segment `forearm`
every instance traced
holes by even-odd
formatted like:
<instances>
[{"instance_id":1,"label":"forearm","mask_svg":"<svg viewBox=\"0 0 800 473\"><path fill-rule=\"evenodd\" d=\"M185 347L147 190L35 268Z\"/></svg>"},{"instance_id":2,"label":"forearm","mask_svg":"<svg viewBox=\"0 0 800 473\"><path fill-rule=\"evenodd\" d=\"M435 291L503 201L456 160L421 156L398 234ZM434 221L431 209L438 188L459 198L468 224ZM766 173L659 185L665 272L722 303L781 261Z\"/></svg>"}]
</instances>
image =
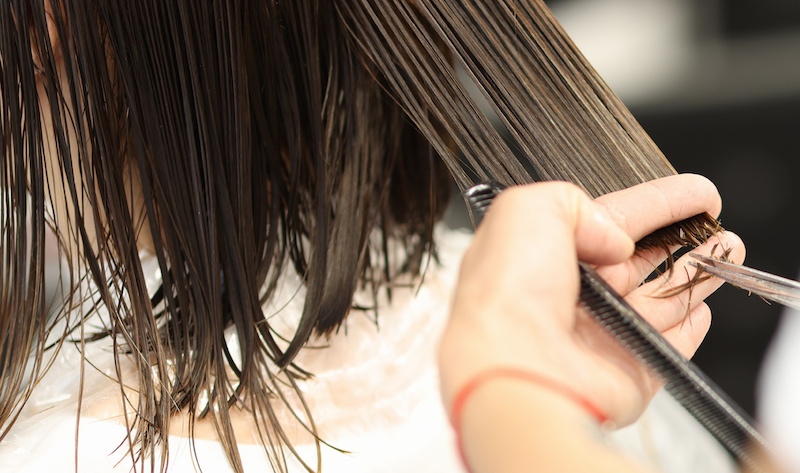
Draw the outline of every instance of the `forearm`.
<instances>
[{"instance_id":1,"label":"forearm","mask_svg":"<svg viewBox=\"0 0 800 473\"><path fill-rule=\"evenodd\" d=\"M469 469L474 473L496 473L532 471L550 472L573 471L596 473L605 472L612 473L645 472L605 444L596 419L572 400L546 387L516 379L498 378L484 384L475 390L464 403L460 419L460 440Z\"/></svg>"}]
</instances>

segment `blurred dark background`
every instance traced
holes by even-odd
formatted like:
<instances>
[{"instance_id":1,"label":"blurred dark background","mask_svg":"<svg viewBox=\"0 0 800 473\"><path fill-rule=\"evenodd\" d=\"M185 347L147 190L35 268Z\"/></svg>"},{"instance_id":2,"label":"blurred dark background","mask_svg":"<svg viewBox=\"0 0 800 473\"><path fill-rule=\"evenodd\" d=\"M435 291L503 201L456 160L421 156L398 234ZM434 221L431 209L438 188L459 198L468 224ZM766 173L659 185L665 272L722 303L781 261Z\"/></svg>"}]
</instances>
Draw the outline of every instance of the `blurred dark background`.
<instances>
[{"instance_id":1,"label":"blurred dark background","mask_svg":"<svg viewBox=\"0 0 800 473\"><path fill-rule=\"evenodd\" d=\"M734 36L763 33L769 33L783 29L790 30L800 28L800 2L793 0L723 0L718 2L719 19L723 27L723 31L726 35Z\"/></svg>"}]
</instances>

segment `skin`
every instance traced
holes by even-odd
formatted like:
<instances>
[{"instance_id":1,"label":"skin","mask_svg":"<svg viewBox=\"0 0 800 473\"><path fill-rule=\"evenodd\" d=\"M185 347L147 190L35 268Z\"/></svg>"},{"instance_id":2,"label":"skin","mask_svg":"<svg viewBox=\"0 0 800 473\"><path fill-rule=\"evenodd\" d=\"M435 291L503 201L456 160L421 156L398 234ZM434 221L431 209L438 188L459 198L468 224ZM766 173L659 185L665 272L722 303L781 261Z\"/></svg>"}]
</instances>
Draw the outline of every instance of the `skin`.
<instances>
[{"instance_id":1,"label":"skin","mask_svg":"<svg viewBox=\"0 0 800 473\"><path fill-rule=\"evenodd\" d=\"M549 376L579 392L607 412L618 426L633 422L660 385L582 314L575 310L578 259L595 264L602 276L688 357L694 353L710 325L710 309L701 301L720 285L714 279L696 286L689 301L689 292L665 299L650 297L655 291L686 281L686 260L678 261L673 280L640 284L665 255L656 250L633 254L633 241L663 226L704 211L717 216L722 205L713 184L698 176L684 175L659 180L599 198L594 202L574 186L562 183L537 184L508 190L494 203L465 257L449 324L443 338L440 361L444 401L449 408L456 390L475 374L493 366L515 366ZM462 435L468 462L475 472L517 470L520 463L542 465L542 471L637 471L596 441L586 412L559 396L538 386L506 380L496 380L479 389L465 406ZM146 220L142 219L141 188L134 166L125 181L135 221L142 222L137 242L141 249L152 250L152 238ZM741 263L745 250L737 236L726 232L697 250L708 255L715 242L732 249L731 260ZM60 180L53 179L50 188L59 222L70 222L71 204L64 201ZM591 451L592 464L568 467L566 462L586 458ZM53 22L48 25L55 50L59 50ZM195 438L215 437L211 431L202 433L202 425ZM531 432L530 425L547 424L548 428ZM49 162L50 169L57 169L56 162ZM59 56L56 66L64 68Z\"/></svg>"},{"instance_id":2,"label":"skin","mask_svg":"<svg viewBox=\"0 0 800 473\"><path fill-rule=\"evenodd\" d=\"M642 285L651 270L667 256L657 250L634 253L634 241L657 229L702 212L717 216L721 208L720 196L711 181L697 175L680 175L654 181L592 200L575 186L563 183L536 184L507 190L493 203L464 258L448 324L441 343L440 366L444 403L450 412L456 392L478 373L498 367L513 367L544 376L575 391L609 415L612 425L623 426L636 420L661 385L600 328L575 306L579 291L578 260L593 264L604 278L687 358L692 356L710 327L711 312L703 300L722 284L713 278L677 295L663 299L651 296L686 281L695 272L687 266L688 256L677 261L674 272ZM496 378L475 390L464 405L460 435L467 462L473 472L519 471L521 465L536 465L536 471L641 471L597 440L596 421L581 407L545 386L519 380ZM726 231L696 250L709 255L713 247L731 249L730 258L738 264L744 260L745 248L737 236Z\"/></svg>"}]
</instances>

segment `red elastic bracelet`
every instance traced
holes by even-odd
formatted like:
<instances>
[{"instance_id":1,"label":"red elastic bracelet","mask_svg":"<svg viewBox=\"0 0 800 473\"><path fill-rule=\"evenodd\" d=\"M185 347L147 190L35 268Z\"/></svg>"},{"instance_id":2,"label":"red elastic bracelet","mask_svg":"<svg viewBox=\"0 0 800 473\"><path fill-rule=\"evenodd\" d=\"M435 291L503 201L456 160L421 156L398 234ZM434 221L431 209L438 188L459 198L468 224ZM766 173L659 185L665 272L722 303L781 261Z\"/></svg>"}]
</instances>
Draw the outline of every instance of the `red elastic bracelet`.
<instances>
[{"instance_id":1,"label":"red elastic bracelet","mask_svg":"<svg viewBox=\"0 0 800 473\"><path fill-rule=\"evenodd\" d=\"M469 470L461 440L461 425L463 410L468 399L477 389L487 382L497 378L510 378L525 381L545 387L560 394L576 403L584 409L602 425L610 419L604 412L585 398L570 388L558 382L535 373L516 368L504 367L502 368L494 368L481 372L470 379L455 395L452 407L452 422L455 432L458 451L464 466Z\"/></svg>"}]
</instances>

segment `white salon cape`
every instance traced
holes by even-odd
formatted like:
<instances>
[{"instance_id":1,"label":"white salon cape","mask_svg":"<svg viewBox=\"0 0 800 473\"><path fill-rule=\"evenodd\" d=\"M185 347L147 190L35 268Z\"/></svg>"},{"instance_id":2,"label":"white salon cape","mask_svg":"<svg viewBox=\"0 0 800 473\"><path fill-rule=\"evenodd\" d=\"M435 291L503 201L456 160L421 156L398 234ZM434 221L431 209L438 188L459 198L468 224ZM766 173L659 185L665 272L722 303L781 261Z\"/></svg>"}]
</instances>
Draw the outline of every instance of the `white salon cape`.
<instances>
[{"instance_id":1,"label":"white salon cape","mask_svg":"<svg viewBox=\"0 0 800 473\"><path fill-rule=\"evenodd\" d=\"M788 473L800 473L800 368L800 310L786 309L784 313L762 364L758 385L757 398L757 415L762 430L770 445L773 454L780 465Z\"/></svg>"},{"instance_id":2,"label":"white salon cape","mask_svg":"<svg viewBox=\"0 0 800 473\"><path fill-rule=\"evenodd\" d=\"M324 472L371 473L465 473L458 456L454 436L440 401L436 365L437 343L448 313L448 307L462 254L469 242L470 234L438 228L439 263L431 262L421 286L393 289L392 301L382 300L377 322L366 312L352 311L343 329L333 336L327 348L302 351L297 364L316 375L302 387L324 440L349 454L322 446L322 468ZM126 431L118 416L96 408L108 399L108 390L92 391L105 381L102 371L111 373L113 363L107 340L93 343L87 349L87 356L98 369L87 365L83 406L79 416L77 403L80 380L80 357L75 346L65 345L0 447L0 473L67 473L77 471L83 473L130 472L132 465L125 441ZM665 393L658 395L637 424L607 435L608 441L653 472L676 473L726 473L736 471L735 465L717 443ZM214 440L196 439L197 466L188 440L179 434L169 436L169 472L232 472L221 446ZM275 301L265 311L277 326L298 320L303 301L296 278L285 278ZM245 444L239 446L245 472L270 472L271 466L261 445ZM298 451L315 467L315 446L299 444ZM157 284L157 270L153 268L153 284ZM144 267L158 268L152 260ZM80 418L76 445L76 420ZM304 471L297 463L292 471Z\"/></svg>"}]
</instances>

